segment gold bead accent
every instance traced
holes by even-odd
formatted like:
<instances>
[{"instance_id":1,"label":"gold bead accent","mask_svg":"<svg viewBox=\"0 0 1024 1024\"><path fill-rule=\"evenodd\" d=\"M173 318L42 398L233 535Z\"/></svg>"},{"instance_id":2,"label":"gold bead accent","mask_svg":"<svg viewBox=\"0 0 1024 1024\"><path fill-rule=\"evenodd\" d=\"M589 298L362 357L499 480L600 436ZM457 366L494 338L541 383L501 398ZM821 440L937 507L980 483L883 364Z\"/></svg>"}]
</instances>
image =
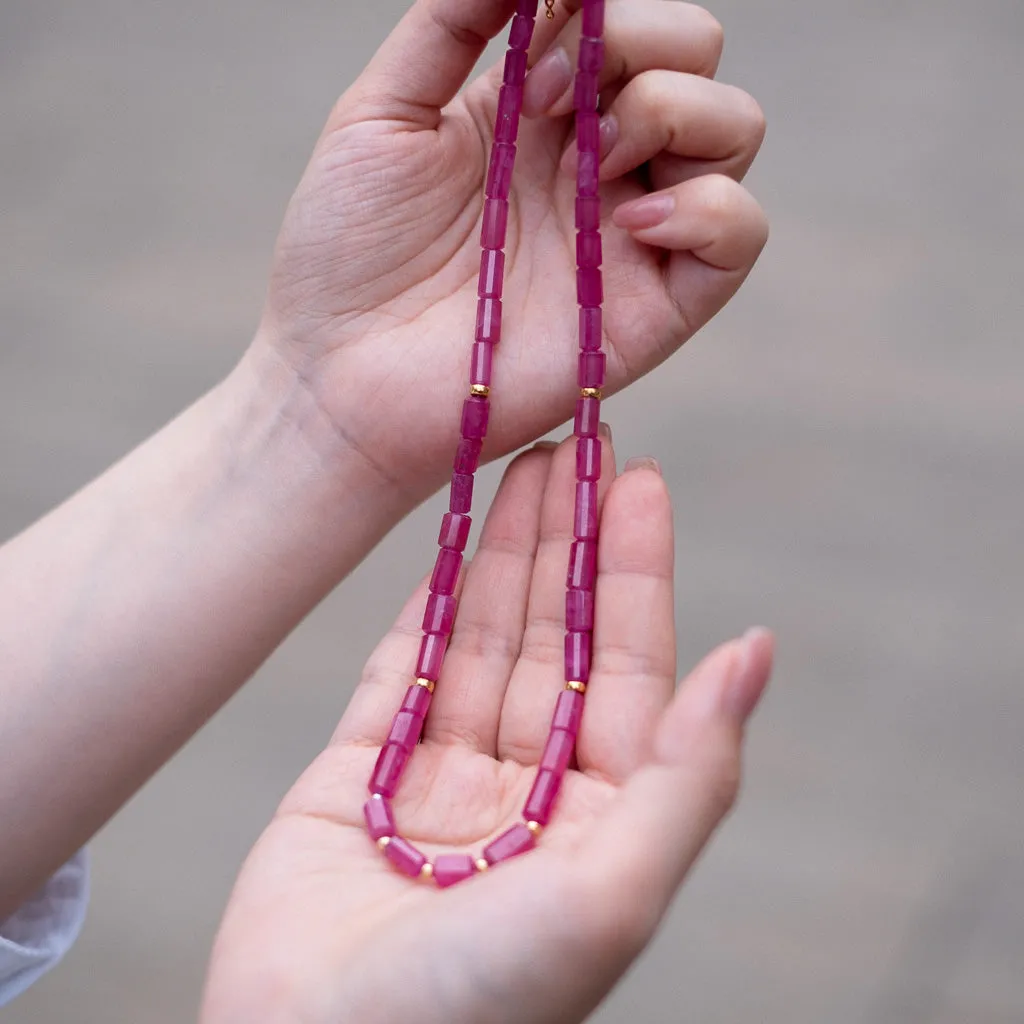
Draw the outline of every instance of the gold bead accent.
<instances>
[{"instance_id":1,"label":"gold bead accent","mask_svg":"<svg viewBox=\"0 0 1024 1024\"><path fill-rule=\"evenodd\" d=\"M543 826L535 821L527 821L526 824L527 828L535 838L539 837L543 830Z\"/></svg>"},{"instance_id":2,"label":"gold bead accent","mask_svg":"<svg viewBox=\"0 0 1024 1024\"><path fill-rule=\"evenodd\" d=\"M433 694L435 689L435 685L434 681L420 677L415 679L415 685L421 686L428 690L429 693Z\"/></svg>"},{"instance_id":3,"label":"gold bead accent","mask_svg":"<svg viewBox=\"0 0 1024 1024\"><path fill-rule=\"evenodd\" d=\"M586 684L580 681L571 680L566 682L566 689L575 691L581 694L586 693Z\"/></svg>"},{"instance_id":4,"label":"gold bead accent","mask_svg":"<svg viewBox=\"0 0 1024 1024\"><path fill-rule=\"evenodd\" d=\"M483 872L488 870L489 865L486 859L480 858L475 861L475 867L478 872Z\"/></svg>"},{"instance_id":5,"label":"gold bead accent","mask_svg":"<svg viewBox=\"0 0 1024 1024\"><path fill-rule=\"evenodd\" d=\"M595 387L585 387L581 389L581 397L586 398L601 400L603 396L601 388Z\"/></svg>"},{"instance_id":6,"label":"gold bead accent","mask_svg":"<svg viewBox=\"0 0 1024 1024\"><path fill-rule=\"evenodd\" d=\"M377 845L380 850L385 850L391 841L391 837L387 836L381 836L377 841Z\"/></svg>"},{"instance_id":7,"label":"gold bead accent","mask_svg":"<svg viewBox=\"0 0 1024 1024\"><path fill-rule=\"evenodd\" d=\"M489 397L490 389L488 386L480 384L472 384L470 390L472 396L485 398Z\"/></svg>"},{"instance_id":8,"label":"gold bead accent","mask_svg":"<svg viewBox=\"0 0 1024 1024\"><path fill-rule=\"evenodd\" d=\"M421 878L429 880L433 877L433 866L430 862L426 862L422 867L420 873Z\"/></svg>"}]
</instances>

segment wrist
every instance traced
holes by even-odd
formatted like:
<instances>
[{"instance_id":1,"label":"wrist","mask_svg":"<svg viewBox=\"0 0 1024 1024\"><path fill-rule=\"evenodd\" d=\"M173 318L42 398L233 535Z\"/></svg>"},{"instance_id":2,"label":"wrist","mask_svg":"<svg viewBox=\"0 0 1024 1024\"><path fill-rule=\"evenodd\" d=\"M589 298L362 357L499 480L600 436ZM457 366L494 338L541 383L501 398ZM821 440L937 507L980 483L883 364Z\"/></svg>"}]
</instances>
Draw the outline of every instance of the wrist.
<instances>
[{"instance_id":1,"label":"wrist","mask_svg":"<svg viewBox=\"0 0 1024 1024\"><path fill-rule=\"evenodd\" d=\"M225 421L228 448L242 475L253 477L262 492L257 500L271 504L268 512L300 527L302 534L316 543L325 568L332 569L332 585L358 564L386 532L426 496L412 492L363 446L333 408L329 411L302 370L284 357L268 330L262 326L241 360L216 391Z\"/></svg>"}]
</instances>

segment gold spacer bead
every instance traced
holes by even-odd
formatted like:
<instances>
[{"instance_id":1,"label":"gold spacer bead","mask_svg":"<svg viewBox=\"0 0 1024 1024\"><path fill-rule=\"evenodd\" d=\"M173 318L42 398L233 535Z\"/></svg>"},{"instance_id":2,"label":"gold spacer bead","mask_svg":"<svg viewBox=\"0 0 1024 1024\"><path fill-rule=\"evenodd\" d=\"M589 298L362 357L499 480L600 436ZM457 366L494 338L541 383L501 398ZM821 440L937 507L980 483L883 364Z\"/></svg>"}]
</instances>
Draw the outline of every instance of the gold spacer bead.
<instances>
[{"instance_id":1,"label":"gold spacer bead","mask_svg":"<svg viewBox=\"0 0 1024 1024\"><path fill-rule=\"evenodd\" d=\"M385 850L391 841L391 837L387 836L381 836L377 841L377 845L380 850Z\"/></svg>"},{"instance_id":2,"label":"gold spacer bead","mask_svg":"<svg viewBox=\"0 0 1024 1024\"><path fill-rule=\"evenodd\" d=\"M575 691L581 694L586 693L586 684L580 681L571 680L566 682L566 689Z\"/></svg>"},{"instance_id":3,"label":"gold spacer bead","mask_svg":"<svg viewBox=\"0 0 1024 1024\"><path fill-rule=\"evenodd\" d=\"M490 389L487 385L473 384L470 388L470 392L472 396L485 398L489 397Z\"/></svg>"},{"instance_id":4,"label":"gold spacer bead","mask_svg":"<svg viewBox=\"0 0 1024 1024\"><path fill-rule=\"evenodd\" d=\"M421 677L415 679L415 685L421 686L428 690L429 693L433 694L435 689L435 685L434 681Z\"/></svg>"},{"instance_id":5,"label":"gold spacer bead","mask_svg":"<svg viewBox=\"0 0 1024 1024\"><path fill-rule=\"evenodd\" d=\"M581 397L586 398L601 400L603 396L601 388L593 387L585 387L580 389Z\"/></svg>"},{"instance_id":6,"label":"gold spacer bead","mask_svg":"<svg viewBox=\"0 0 1024 1024\"><path fill-rule=\"evenodd\" d=\"M433 877L433 866L430 862L426 862L422 867L420 873L420 877L428 880Z\"/></svg>"},{"instance_id":7,"label":"gold spacer bead","mask_svg":"<svg viewBox=\"0 0 1024 1024\"><path fill-rule=\"evenodd\" d=\"M483 872L488 870L489 866L487 860L483 858L480 858L475 861L475 867L478 872Z\"/></svg>"},{"instance_id":8,"label":"gold spacer bead","mask_svg":"<svg viewBox=\"0 0 1024 1024\"><path fill-rule=\"evenodd\" d=\"M526 824L527 828L535 838L539 837L543 830L543 826L535 821L527 821Z\"/></svg>"}]
</instances>

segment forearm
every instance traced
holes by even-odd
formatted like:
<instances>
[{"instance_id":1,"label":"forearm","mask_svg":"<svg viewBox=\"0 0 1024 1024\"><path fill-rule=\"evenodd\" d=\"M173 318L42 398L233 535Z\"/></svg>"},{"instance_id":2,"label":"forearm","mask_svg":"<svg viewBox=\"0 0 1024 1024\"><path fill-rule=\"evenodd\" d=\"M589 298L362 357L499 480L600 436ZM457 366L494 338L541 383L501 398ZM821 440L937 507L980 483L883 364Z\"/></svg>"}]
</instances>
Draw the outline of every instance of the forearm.
<instances>
[{"instance_id":1,"label":"forearm","mask_svg":"<svg viewBox=\"0 0 1024 1024\"><path fill-rule=\"evenodd\" d=\"M301 385L272 359L250 354L228 379L96 481L0 549L0 909L0 920L98 829L136 789L236 691L296 624L368 551L410 506L357 453L348 448L318 412Z\"/></svg>"}]
</instances>

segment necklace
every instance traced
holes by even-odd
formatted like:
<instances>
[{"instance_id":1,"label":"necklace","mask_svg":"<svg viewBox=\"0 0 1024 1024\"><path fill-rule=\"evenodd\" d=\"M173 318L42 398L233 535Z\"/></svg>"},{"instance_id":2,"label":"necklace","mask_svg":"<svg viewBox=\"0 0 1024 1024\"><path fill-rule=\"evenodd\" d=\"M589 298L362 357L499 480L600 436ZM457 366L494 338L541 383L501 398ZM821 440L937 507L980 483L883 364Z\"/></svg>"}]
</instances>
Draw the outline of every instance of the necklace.
<instances>
[{"instance_id":1,"label":"necklace","mask_svg":"<svg viewBox=\"0 0 1024 1024\"><path fill-rule=\"evenodd\" d=\"M556 703L548 737L533 785L523 809L523 819L488 844L478 859L468 854L442 854L432 862L410 842L397 834L391 803L406 765L418 741L439 675L457 610L454 592L471 526L470 511L474 479L488 423L493 348L501 334L505 238L528 51L533 35L539 0L518 0L509 38L485 189L475 340L471 350L470 393L462 407L461 436L454 460L449 511L442 519L438 554L430 583L415 681L408 689L372 772L364 814L369 834L399 871L446 887L532 848L550 819L563 777L574 751L590 669L598 529L597 496L602 441L597 437L606 358L602 350L602 255L598 185L599 145L598 80L604 57L603 31L604 0L582 0L582 31L574 90L578 166L575 211L579 321L578 398L573 429L577 438L574 537L568 561L566 603L565 686ZM545 0L548 18L552 17L553 0Z\"/></svg>"}]
</instances>

